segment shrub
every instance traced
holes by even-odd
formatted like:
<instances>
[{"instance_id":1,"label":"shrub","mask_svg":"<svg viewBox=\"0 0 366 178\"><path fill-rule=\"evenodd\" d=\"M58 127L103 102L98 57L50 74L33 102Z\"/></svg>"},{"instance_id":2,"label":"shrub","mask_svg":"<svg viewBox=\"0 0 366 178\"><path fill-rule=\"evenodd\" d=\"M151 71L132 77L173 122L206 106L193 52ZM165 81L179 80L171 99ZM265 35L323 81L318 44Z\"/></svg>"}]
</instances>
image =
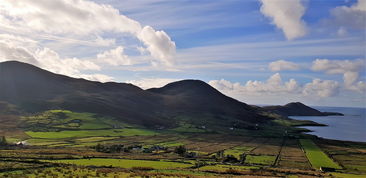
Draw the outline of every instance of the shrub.
<instances>
[{"instance_id":1,"label":"shrub","mask_svg":"<svg viewBox=\"0 0 366 178\"><path fill-rule=\"evenodd\" d=\"M176 153L181 156L184 156L186 154L187 150L185 147L186 146L181 145L181 146L176 147L174 151L174 153Z\"/></svg>"}]
</instances>

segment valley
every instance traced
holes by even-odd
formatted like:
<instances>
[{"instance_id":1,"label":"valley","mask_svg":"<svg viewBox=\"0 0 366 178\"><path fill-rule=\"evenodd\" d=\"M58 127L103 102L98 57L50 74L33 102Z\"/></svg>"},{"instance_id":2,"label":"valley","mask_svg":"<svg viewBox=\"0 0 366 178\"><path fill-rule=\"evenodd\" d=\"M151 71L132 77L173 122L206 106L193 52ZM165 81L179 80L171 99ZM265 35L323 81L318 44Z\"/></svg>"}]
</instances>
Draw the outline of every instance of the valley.
<instances>
[{"instance_id":1,"label":"valley","mask_svg":"<svg viewBox=\"0 0 366 178\"><path fill-rule=\"evenodd\" d=\"M283 124L274 125L275 129L257 130L234 130L222 128L217 132L187 123L183 124L184 129L150 129L125 123L108 116L102 116L98 114L73 112L68 110L50 110L38 114L23 116L11 116L1 115L1 118L12 117L17 122L11 123L21 130L8 129L4 134L8 144L1 146L0 154L1 176L6 177L21 177L25 175L32 177L69 175L71 171L74 175L90 177L94 176L111 177L146 176L162 176L202 177L217 176L221 177L246 176L314 177L363 177L366 173L366 143L361 143L326 140L303 134L296 129L290 131L288 125L298 123L289 121L275 122ZM287 134L278 130L279 126L288 129ZM320 167L334 169L330 171L319 171ZM1 131L7 126L2 125Z\"/></svg>"}]
</instances>

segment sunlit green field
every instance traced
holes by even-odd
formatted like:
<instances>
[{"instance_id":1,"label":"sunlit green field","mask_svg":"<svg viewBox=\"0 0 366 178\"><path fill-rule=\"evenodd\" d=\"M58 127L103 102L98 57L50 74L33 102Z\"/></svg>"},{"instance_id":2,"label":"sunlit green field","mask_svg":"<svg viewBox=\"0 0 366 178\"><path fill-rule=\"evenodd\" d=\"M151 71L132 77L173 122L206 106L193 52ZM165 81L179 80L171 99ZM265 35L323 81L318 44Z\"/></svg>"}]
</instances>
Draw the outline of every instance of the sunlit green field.
<instances>
[{"instance_id":1,"label":"sunlit green field","mask_svg":"<svg viewBox=\"0 0 366 178\"><path fill-rule=\"evenodd\" d=\"M274 162L276 158L275 156L259 155L247 155L246 158L245 162L249 164L257 164L266 165L270 165L274 164Z\"/></svg>"},{"instance_id":2,"label":"sunlit green field","mask_svg":"<svg viewBox=\"0 0 366 178\"><path fill-rule=\"evenodd\" d=\"M240 159L240 155L243 155L241 154L246 153L253 149L253 147L239 146L237 147L236 147L229 149L225 150L225 154L228 155L233 155L235 158Z\"/></svg>"},{"instance_id":3,"label":"sunlit green field","mask_svg":"<svg viewBox=\"0 0 366 178\"><path fill-rule=\"evenodd\" d=\"M75 112L64 110L50 110L42 113L36 114L38 115L28 116L22 117L22 119L25 123L26 128L31 131L50 131L67 129L68 130L95 130L104 129L121 128L130 127L130 125L120 122L110 117L102 116L96 114L90 113L83 113Z\"/></svg>"},{"instance_id":4,"label":"sunlit green field","mask_svg":"<svg viewBox=\"0 0 366 178\"><path fill-rule=\"evenodd\" d=\"M28 145L41 146L49 146L53 147L68 146L76 147L87 146L94 146L100 142L107 142L121 137L140 136L151 136L159 134L158 132L141 128L137 128L109 117L104 117L91 113L81 113L64 110L50 110L31 116L23 117L24 125L26 129L26 134L31 138L26 140ZM20 140L14 140L15 142Z\"/></svg>"},{"instance_id":5,"label":"sunlit green field","mask_svg":"<svg viewBox=\"0 0 366 178\"><path fill-rule=\"evenodd\" d=\"M327 146L328 142L320 142L319 148L311 139L268 137L268 133L247 130L239 135L233 132L228 134L209 131L209 124L203 123L207 128L184 122L184 117L176 129L154 130L127 124L110 117L105 117L91 113L83 113L61 110L50 110L35 115L22 117L24 132L29 137L21 138L9 137L8 144L26 140L26 146L16 146L12 149L0 149L0 177L66 177L74 175L81 177L187 177L191 176L204 177L215 176L219 177L273 175L281 177L293 176L318 177L362 177L365 173L365 159L366 145L359 144L348 146L342 144ZM321 172L311 168L310 163L317 169L321 166L338 168L337 172ZM186 153L177 152L178 147L185 147ZM340 167L336 162L340 163L344 169L339 169ZM115 147L120 145L120 149L116 151ZM277 150L281 148L282 152L272 150L272 148ZM298 166L299 163L306 166ZM302 152L302 147L306 152Z\"/></svg>"},{"instance_id":6,"label":"sunlit green field","mask_svg":"<svg viewBox=\"0 0 366 178\"><path fill-rule=\"evenodd\" d=\"M52 139L68 138L81 137L79 138L86 137L105 137L109 136L113 137L118 136L141 136L154 135L158 133L152 131L140 129L129 129L125 128L127 129L119 129L99 130L87 130L69 131L49 132L37 132L29 131L25 133L27 134L33 138Z\"/></svg>"},{"instance_id":7,"label":"sunlit green field","mask_svg":"<svg viewBox=\"0 0 366 178\"><path fill-rule=\"evenodd\" d=\"M338 169L341 169L341 167L326 155L312 140L306 139L301 139L300 142L302 146L306 153L306 155L308 158L311 164L314 168L318 169L321 167L326 167Z\"/></svg>"}]
</instances>

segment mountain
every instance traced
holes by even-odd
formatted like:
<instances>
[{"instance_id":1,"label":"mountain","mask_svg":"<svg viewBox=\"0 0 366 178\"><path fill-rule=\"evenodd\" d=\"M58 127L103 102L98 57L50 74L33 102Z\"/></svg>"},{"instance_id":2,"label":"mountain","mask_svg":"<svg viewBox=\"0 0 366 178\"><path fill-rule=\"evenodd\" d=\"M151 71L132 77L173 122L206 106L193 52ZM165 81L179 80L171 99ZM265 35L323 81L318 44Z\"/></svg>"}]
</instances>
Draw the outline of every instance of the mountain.
<instances>
[{"instance_id":1,"label":"mountain","mask_svg":"<svg viewBox=\"0 0 366 178\"><path fill-rule=\"evenodd\" d=\"M176 127L183 121L194 122L198 120L218 124L216 120L223 121L230 121L230 123L251 124L255 123L266 122L269 118L261 115L259 109L233 99L224 95L204 82L196 80L186 80L172 83L160 88L145 90L131 84L110 82L106 83L95 82L82 79L77 79L57 74L52 73L29 64L13 61L9 61L0 63L0 102L5 103L18 108L25 112L30 113L39 112L52 109L64 109L81 112L89 112L112 116L122 121L147 127Z\"/></svg>"},{"instance_id":2,"label":"mountain","mask_svg":"<svg viewBox=\"0 0 366 178\"><path fill-rule=\"evenodd\" d=\"M202 81L198 80L181 80L183 81L174 82L166 85L166 86L159 88L148 89L147 91L163 96L164 100L165 107L172 109L176 112L181 112L188 111L190 115L195 114L200 114L204 113L213 115L217 118L217 122L223 121L228 116L244 122L249 122L254 123L265 122L268 118L258 114L261 111L258 108L250 106L244 103L229 97L228 97L206 83ZM234 120L233 123L237 123Z\"/></svg>"},{"instance_id":3,"label":"mountain","mask_svg":"<svg viewBox=\"0 0 366 178\"><path fill-rule=\"evenodd\" d=\"M322 112L320 111L305 105L305 104L298 102L291 102L293 103L289 103L283 106L267 106L262 108L267 111L276 113L283 116L320 116L339 115L343 115L342 113L330 112Z\"/></svg>"}]
</instances>

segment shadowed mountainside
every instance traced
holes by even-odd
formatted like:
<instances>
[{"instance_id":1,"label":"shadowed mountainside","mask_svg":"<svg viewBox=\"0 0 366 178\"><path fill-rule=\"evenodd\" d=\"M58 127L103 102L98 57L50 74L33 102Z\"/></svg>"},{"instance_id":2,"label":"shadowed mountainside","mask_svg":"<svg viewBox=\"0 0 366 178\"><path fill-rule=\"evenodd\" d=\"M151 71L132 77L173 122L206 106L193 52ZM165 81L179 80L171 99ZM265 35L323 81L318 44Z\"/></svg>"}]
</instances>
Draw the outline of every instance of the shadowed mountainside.
<instances>
[{"instance_id":1,"label":"shadowed mountainside","mask_svg":"<svg viewBox=\"0 0 366 178\"><path fill-rule=\"evenodd\" d=\"M330 112L322 112L320 111L305 105L303 103L297 102L291 102L293 103L289 103L283 106L267 106L262 108L267 111L276 113L283 116L321 116L338 115L342 116L343 115L342 113Z\"/></svg>"},{"instance_id":2,"label":"shadowed mountainside","mask_svg":"<svg viewBox=\"0 0 366 178\"><path fill-rule=\"evenodd\" d=\"M131 84L110 82L106 83L95 82L82 79L77 79L52 73L29 64L13 61L0 63L0 101L9 103L26 112L38 112L51 109L64 109L82 112L90 112L112 116L124 122L141 125L147 127L174 127L177 123L175 118L179 116L192 116L192 113L196 117L209 115L210 117L222 120L237 120L238 122L253 123L266 122L269 118L261 115L259 109L233 99L224 95L204 82L196 80L185 80L172 83L160 88L144 90ZM193 120L197 118L190 118Z\"/></svg>"}]
</instances>

